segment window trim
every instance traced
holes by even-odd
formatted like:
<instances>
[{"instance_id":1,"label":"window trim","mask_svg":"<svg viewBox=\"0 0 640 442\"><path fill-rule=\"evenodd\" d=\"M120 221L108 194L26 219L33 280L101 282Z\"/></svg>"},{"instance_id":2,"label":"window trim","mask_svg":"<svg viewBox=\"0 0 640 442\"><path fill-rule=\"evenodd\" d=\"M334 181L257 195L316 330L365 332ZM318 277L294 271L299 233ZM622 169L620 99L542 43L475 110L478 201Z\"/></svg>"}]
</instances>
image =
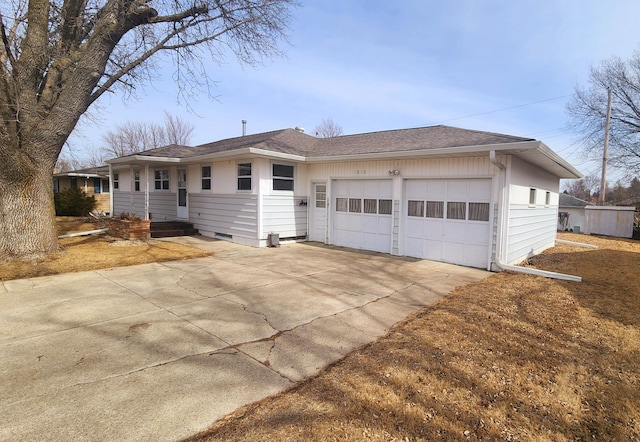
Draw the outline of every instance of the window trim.
<instances>
[{"instance_id":1,"label":"window trim","mask_svg":"<svg viewBox=\"0 0 640 442\"><path fill-rule=\"evenodd\" d=\"M113 190L119 190L119 172L113 172Z\"/></svg>"}]
</instances>

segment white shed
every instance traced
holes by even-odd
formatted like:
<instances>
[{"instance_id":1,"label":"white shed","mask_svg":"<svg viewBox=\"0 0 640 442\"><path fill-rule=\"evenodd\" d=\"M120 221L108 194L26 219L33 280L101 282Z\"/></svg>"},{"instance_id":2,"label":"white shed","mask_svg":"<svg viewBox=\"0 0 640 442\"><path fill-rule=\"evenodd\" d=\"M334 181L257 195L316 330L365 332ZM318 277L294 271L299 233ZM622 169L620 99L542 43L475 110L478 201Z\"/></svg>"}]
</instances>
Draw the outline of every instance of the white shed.
<instances>
[{"instance_id":1,"label":"white shed","mask_svg":"<svg viewBox=\"0 0 640 442\"><path fill-rule=\"evenodd\" d=\"M597 234L617 237L632 238L633 234L634 217L635 207L609 206L587 206L585 209L586 222L585 233L590 234Z\"/></svg>"}]
</instances>

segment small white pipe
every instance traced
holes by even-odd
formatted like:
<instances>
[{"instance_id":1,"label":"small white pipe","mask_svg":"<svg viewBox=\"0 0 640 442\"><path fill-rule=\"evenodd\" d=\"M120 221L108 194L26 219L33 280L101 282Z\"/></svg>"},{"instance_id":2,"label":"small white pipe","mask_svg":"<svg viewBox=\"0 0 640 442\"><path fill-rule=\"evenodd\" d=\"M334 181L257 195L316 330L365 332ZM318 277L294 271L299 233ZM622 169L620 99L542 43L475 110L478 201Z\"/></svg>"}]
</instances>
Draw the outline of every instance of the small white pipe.
<instances>
[{"instance_id":1,"label":"small white pipe","mask_svg":"<svg viewBox=\"0 0 640 442\"><path fill-rule=\"evenodd\" d=\"M108 228L104 228L102 229L98 229L94 230L75 233L62 235L58 236L58 239L68 238L81 236L85 236L98 233L105 232L109 230Z\"/></svg>"},{"instance_id":2,"label":"small white pipe","mask_svg":"<svg viewBox=\"0 0 640 442\"><path fill-rule=\"evenodd\" d=\"M577 282L581 282L582 278L578 276L547 271L532 268L509 265L498 262L496 262L496 265L503 270L508 270L528 274L550 278L554 279L558 279Z\"/></svg>"},{"instance_id":3,"label":"small white pipe","mask_svg":"<svg viewBox=\"0 0 640 442\"><path fill-rule=\"evenodd\" d=\"M576 246L579 247L589 248L594 249L598 249L599 247L598 246L589 244L571 241L568 240L556 239L557 244L558 243Z\"/></svg>"}]
</instances>

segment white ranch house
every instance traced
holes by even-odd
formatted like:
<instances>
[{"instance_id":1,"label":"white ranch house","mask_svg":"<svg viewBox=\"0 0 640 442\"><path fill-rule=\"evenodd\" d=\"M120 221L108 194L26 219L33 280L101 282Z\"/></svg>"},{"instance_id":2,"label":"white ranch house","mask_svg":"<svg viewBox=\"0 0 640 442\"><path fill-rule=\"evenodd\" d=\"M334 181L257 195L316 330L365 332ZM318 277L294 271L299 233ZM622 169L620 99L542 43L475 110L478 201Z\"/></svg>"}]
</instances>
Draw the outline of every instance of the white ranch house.
<instances>
[{"instance_id":1,"label":"white ranch house","mask_svg":"<svg viewBox=\"0 0 640 442\"><path fill-rule=\"evenodd\" d=\"M154 221L182 220L191 222L204 235L258 247L267 246L269 233L278 233L280 240L304 240L495 270L502 264L515 264L554 245L558 217L559 179L581 178L579 172L539 140L443 126L421 128L385 131L328 138L317 138L292 129L243 136L192 147L171 145L108 161L111 181L113 213L130 212Z\"/></svg>"}]
</instances>

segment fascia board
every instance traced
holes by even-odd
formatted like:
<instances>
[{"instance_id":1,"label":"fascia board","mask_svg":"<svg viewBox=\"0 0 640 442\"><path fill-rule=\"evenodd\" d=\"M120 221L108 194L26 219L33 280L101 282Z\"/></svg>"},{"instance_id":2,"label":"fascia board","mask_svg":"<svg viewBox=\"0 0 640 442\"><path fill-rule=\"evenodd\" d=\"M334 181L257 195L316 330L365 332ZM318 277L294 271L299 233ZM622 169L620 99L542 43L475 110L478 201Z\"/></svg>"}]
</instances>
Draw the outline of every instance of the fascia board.
<instances>
[{"instance_id":1,"label":"fascia board","mask_svg":"<svg viewBox=\"0 0 640 442\"><path fill-rule=\"evenodd\" d=\"M573 175L573 177L577 179L583 177L582 173L576 169L559 155L548 147L543 142L539 142L540 146L539 145L538 149L541 153L562 167L568 172Z\"/></svg>"},{"instance_id":2,"label":"fascia board","mask_svg":"<svg viewBox=\"0 0 640 442\"><path fill-rule=\"evenodd\" d=\"M536 141L525 141L505 144L496 144L476 146L466 146L419 150L386 152L363 154L354 154L327 156L307 157L306 161L310 163L332 162L339 161L352 160L356 161L361 160L379 160L390 159L436 157L458 156L462 155L483 154L492 151L510 151L529 150L537 148L540 142Z\"/></svg>"}]
</instances>

